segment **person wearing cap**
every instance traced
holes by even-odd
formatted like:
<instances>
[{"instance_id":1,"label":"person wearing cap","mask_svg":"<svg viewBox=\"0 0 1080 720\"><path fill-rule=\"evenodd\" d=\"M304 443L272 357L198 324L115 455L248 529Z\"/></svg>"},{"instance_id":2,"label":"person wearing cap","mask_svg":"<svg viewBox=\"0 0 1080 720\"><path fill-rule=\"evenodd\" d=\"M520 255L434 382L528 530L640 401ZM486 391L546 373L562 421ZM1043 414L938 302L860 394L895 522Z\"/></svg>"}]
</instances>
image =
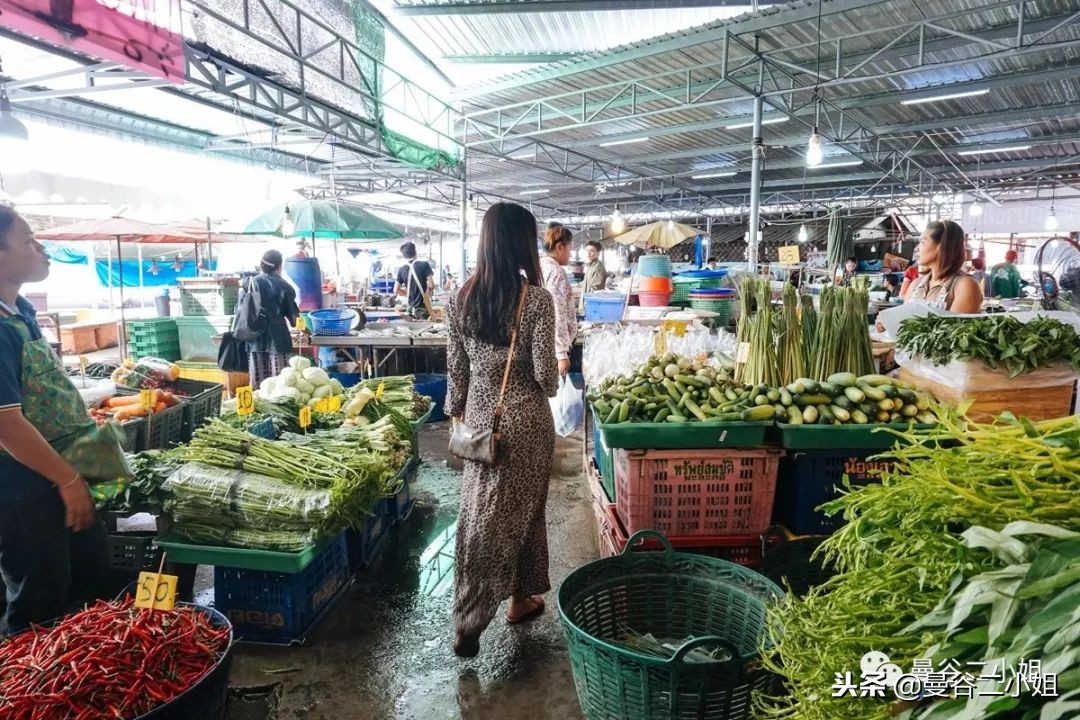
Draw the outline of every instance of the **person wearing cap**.
<instances>
[{"instance_id":1,"label":"person wearing cap","mask_svg":"<svg viewBox=\"0 0 1080 720\"><path fill-rule=\"evenodd\" d=\"M265 328L255 338L244 341L249 363L249 384L257 388L264 379L278 375L287 365L287 359L293 348L289 325L295 325L299 312L294 288L281 277L283 262L283 255L275 250L268 250L262 257L259 267L259 273L246 281L243 294L238 301L238 313L248 305L245 301L248 294L254 294L254 308L259 317L258 327L263 325L261 318L265 318Z\"/></svg>"},{"instance_id":2,"label":"person wearing cap","mask_svg":"<svg viewBox=\"0 0 1080 720\"><path fill-rule=\"evenodd\" d=\"M1020 296L1021 277L1015 263L1018 258L1017 250L1010 249L1005 256L1005 262L994 267L991 276L991 284L994 297L1006 299L1014 299Z\"/></svg>"}]
</instances>

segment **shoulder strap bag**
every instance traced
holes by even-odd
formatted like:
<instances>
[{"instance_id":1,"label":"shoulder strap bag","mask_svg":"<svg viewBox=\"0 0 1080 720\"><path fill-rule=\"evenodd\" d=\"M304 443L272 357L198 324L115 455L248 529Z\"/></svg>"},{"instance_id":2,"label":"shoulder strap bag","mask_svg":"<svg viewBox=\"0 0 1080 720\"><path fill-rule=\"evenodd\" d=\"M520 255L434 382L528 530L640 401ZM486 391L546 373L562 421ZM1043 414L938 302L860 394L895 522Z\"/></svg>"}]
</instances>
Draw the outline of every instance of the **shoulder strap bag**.
<instances>
[{"instance_id":1,"label":"shoulder strap bag","mask_svg":"<svg viewBox=\"0 0 1080 720\"><path fill-rule=\"evenodd\" d=\"M406 297L407 304L411 293L411 285L414 280L417 284L421 293L426 312L430 318L434 317L434 312L429 295L429 291L426 285L420 281L414 266L415 260L408 263L410 275Z\"/></svg>"},{"instance_id":2,"label":"shoulder strap bag","mask_svg":"<svg viewBox=\"0 0 1080 720\"><path fill-rule=\"evenodd\" d=\"M449 448L451 454L465 460L469 460L493 467L498 464L500 438L499 427L504 410L503 403L511 371L528 288L527 282L522 288L519 300L501 387L494 413L494 421L491 429L473 429L463 422L454 423Z\"/></svg>"}]
</instances>

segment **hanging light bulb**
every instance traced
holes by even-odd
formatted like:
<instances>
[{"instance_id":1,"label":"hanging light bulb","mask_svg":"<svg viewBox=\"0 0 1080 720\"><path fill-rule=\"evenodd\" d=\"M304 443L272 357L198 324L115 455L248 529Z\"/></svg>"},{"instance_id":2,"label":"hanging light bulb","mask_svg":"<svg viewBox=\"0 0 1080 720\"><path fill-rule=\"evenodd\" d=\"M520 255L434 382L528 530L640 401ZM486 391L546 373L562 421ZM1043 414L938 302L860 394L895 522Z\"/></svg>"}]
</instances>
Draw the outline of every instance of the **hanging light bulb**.
<instances>
[{"instance_id":1,"label":"hanging light bulb","mask_svg":"<svg viewBox=\"0 0 1080 720\"><path fill-rule=\"evenodd\" d=\"M1055 206L1051 205L1045 219L1044 226L1045 229L1052 232L1057 230L1059 226L1054 207Z\"/></svg>"},{"instance_id":2,"label":"hanging light bulb","mask_svg":"<svg viewBox=\"0 0 1080 720\"><path fill-rule=\"evenodd\" d=\"M610 227L613 234L620 234L626 230L626 223L625 219L619 210L617 206L616 206L612 214Z\"/></svg>"},{"instance_id":3,"label":"hanging light bulb","mask_svg":"<svg viewBox=\"0 0 1080 720\"><path fill-rule=\"evenodd\" d=\"M286 204L284 215L281 222L280 230L283 237L290 237L294 235L295 227L291 214L290 209Z\"/></svg>"},{"instance_id":4,"label":"hanging light bulb","mask_svg":"<svg viewBox=\"0 0 1080 720\"><path fill-rule=\"evenodd\" d=\"M667 230L670 232L674 232L675 228L675 224L673 220L669 219L667 225Z\"/></svg>"},{"instance_id":5,"label":"hanging light bulb","mask_svg":"<svg viewBox=\"0 0 1080 720\"><path fill-rule=\"evenodd\" d=\"M158 264L156 260L152 260L149 267L149 271L151 275L156 276L159 274L160 270Z\"/></svg>"},{"instance_id":6,"label":"hanging light bulb","mask_svg":"<svg viewBox=\"0 0 1080 720\"><path fill-rule=\"evenodd\" d=\"M870 251L871 253L875 253L877 252L877 248L876 243L872 245L871 246Z\"/></svg>"},{"instance_id":7,"label":"hanging light bulb","mask_svg":"<svg viewBox=\"0 0 1080 720\"><path fill-rule=\"evenodd\" d=\"M808 140L806 155L806 165L809 167L816 167L822 164L823 158L823 142L822 137L818 131L818 127L815 125Z\"/></svg>"},{"instance_id":8,"label":"hanging light bulb","mask_svg":"<svg viewBox=\"0 0 1080 720\"><path fill-rule=\"evenodd\" d=\"M975 199L969 209L969 215L972 217L980 217L983 213L983 204L979 199Z\"/></svg>"},{"instance_id":9,"label":"hanging light bulb","mask_svg":"<svg viewBox=\"0 0 1080 720\"><path fill-rule=\"evenodd\" d=\"M808 239L808 232L805 224L801 224L798 233L798 243L806 243Z\"/></svg>"},{"instance_id":10,"label":"hanging light bulb","mask_svg":"<svg viewBox=\"0 0 1080 720\"><path fill-rule=\"evenodd\" d=\"M180 255L178 253L177 257L173 263L172 267L175 272L180 272L183 268L183 263Z\"/></svg>"}]
</instances>

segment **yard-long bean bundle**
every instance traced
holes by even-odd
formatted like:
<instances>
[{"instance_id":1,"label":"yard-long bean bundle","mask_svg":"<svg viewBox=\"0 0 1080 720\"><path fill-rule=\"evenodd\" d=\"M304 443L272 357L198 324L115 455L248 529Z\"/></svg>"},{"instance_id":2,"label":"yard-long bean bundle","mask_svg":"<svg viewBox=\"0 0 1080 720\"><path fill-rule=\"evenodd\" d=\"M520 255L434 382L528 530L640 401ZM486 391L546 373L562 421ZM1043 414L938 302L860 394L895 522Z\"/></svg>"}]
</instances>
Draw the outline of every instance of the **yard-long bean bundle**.
<instances>
[{"instance_id":1,"label":"yard-long bean bundle","mask_svg":"<svg viewBox=\"0 0 1080 720\"><path fill-rule=\"evenodd\" d=\"M830 504L829 510L844 513L847 524L823 544L822 551L840 573L802 598L789 597L770 611L769 633L776 649L765 662L785 678L789 695L763 702L762 716L771 720L889 720L889 701L866 698L832 698L830 689L838 672L859 669L861 656L872 649L883 652L905 671L943 636L937 631L902 636L901 630L933 611L955 582L1001 566L990 553L965 547L960 534L977 525L996 531L1017 520L1054 525L1080 532L1080 418L1071 417L1034 424L1021 421L1009 426L964 426L951 417L935 430L909 434L910 445L891 451L898 463L879 483L858 488Z\"/></svg>"}]
</instances>

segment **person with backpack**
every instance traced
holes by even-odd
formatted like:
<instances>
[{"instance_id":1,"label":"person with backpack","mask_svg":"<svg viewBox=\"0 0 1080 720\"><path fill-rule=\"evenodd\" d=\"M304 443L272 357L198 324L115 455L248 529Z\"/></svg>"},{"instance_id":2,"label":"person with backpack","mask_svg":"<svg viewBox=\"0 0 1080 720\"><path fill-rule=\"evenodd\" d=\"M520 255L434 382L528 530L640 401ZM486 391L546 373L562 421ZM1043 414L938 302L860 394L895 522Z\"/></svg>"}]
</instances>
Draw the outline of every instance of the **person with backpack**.
<instances>
[{"instance_id":1,"label":"person with backpack","mask_svg":"<svg viewBox=\"0 0 1080 720\"><path fill-rule=\"evenodd\" d=\"M246 280L239 300L231 334L240 349L248 354L249 385L257 388L263 380L276 375L287 366L287 359L293 348L289 325L294 325L299 314L295 289L281 277L283 262L282 253L270 249L262 257L258 274Z\"/></svg>"}]
</instances>

